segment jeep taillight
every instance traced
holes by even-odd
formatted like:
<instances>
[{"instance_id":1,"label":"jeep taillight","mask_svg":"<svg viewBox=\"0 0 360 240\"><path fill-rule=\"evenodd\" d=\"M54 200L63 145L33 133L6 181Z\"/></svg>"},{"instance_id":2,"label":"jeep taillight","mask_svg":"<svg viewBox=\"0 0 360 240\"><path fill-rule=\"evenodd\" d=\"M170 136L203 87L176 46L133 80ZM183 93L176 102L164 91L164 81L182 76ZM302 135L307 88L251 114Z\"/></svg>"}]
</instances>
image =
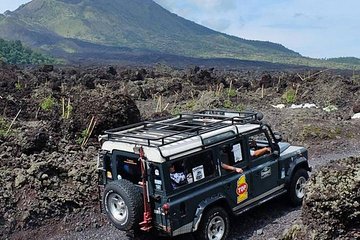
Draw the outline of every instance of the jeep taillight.
<instances>
[{"instance_id":1,"label":"jeep taillight","mask_svg":"<svg viewBox=\"0 0 360 240\"><path fill-rule=\"evenodd\" d=\"M167 215L168 214L170 209L170 205L168 203L164 203L166 204L163 204L162 208L163 212Z\"/></svg>"}]
</instances>

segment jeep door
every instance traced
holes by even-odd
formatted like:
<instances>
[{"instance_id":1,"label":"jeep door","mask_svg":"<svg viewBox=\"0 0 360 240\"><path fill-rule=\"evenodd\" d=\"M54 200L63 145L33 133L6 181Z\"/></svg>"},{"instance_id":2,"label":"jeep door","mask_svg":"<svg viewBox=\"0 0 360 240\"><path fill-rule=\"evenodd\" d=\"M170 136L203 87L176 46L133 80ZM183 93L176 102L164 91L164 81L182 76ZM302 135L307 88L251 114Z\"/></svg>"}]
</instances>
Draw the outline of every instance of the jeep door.
<instances>
[{"instance_id":1,"label":"jeep door","mask_svg":"<svg viewBox=\"0 0 360 240\"><path fill-rule=\"evenodd\" d=\"M248 160L244 154L244 141L240 138L235 138L237 139L222 144L217 147L218 158L220 173L223 183L223 189L230 204L232 209L233 208L246 201L250 198L250 191L249 186L251 177L250 172L248 165ZM241 168L243 171L243 173L237 173L236 171L224 169L222 164L226 164L236 168Z\"/></svg>"},{"instance_id":2,"label":"jeep door","mask_svg":"<svg viewBox=\"0 0 360 240\"><path fill-rule=\"evenodd\" d=\"M251 182L252 196L257 197L263 195L271 194L271 192L275 190L278 185L279 174L278 157L274 152L273 144L269 135L266 129L262 129L247 135L246 139L247 149L246 154L249 160L249 165L251 169ZM260 155L256 155L256 151L258 154L260 150L265 148L271 148L271 152L266 152Z\"/></svg>"}]
</instances>

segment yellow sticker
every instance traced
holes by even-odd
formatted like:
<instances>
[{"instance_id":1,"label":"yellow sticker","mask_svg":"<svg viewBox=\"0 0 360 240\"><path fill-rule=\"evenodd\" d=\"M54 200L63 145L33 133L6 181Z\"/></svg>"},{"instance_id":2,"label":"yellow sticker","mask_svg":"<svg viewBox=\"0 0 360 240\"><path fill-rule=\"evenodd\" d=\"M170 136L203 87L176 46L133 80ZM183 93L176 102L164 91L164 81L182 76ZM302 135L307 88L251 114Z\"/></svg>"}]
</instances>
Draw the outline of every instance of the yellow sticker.
<instances>
[{"instance_id":1,"label":"yellow sticker","mask_svg":"<svg viewBox=\"0 0 360 240\"><path fill-rule=\"evenodd\" d=\"M248 198L248 184L247 184L245 175L242 175L237 181L237 185L236 192L238 196L237 197L237 204L241 203L242 202Z\"/></svg>"}]
</instances>

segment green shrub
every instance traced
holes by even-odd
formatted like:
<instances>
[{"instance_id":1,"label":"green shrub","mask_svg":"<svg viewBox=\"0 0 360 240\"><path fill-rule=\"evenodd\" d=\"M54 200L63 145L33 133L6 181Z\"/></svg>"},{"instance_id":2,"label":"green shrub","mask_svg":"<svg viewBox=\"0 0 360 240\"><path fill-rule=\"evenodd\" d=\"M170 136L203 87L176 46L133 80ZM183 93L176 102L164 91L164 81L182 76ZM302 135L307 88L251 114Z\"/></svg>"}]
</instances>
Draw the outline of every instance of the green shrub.
<instances>
[{"instance_id":1,"label":"green shrub","mask_svg":"<svg viewBox=\"0 0 360 240\"><path fill-rule=\"evenodd\" d=\"M45 111L51 111L55 105L55 99L51 96L46 97L48 98L43 99L43 100L40 104L40 108Z\"/></svg>"},{"instance_id":2,"label":"green shrub","mask_svg":"<svg viewBox=\"0 0 360 240\"><path fill-rule=\"evenodd\" d=\"M228 90L227 93L228 97L236 97L237 95L237 91L234 89L232 88Z\"/></svg>"},{"instance_id":3,"label":"green shrub","mask_svg":"<svg viewBox=\"0 0 360 240\"><path fill-rule=\"evenodd\" d=\"M223 104L223 107L228 109L232 109L233 107L233 105L231 101L229 100L225 100Z\"/></svg>"},{"instance_id":4,"label":"green shrub","mask_svg":"<svg viewBox=\"0 0 360 240\"><path fill-rule=\"evenodd\" d=\"M242 104L238 104L235 109L235 110L240 112L245 110L245 106Z\"/></svg>"},{"instance_id":5,"label":"green shrub","mask_svg":"<svg viewBox=\"0 0 360 240\"><path fill-rule=\"evenodd\" d=\"M173 115L177 115L181 113L182 111L181 107L180 106L176 106L169 112Z\"/></svg>"},{"instance_id":6,"label":"green shrub","mask_svg":"<svg viewBox=\"0 0 360 240\"><path fill-rule=\"evenodd\" d=\"M282 95L282 99L287 103L290 104L295 103L296 99L296 91L294 89L290 89L288 90Z\"/></svg>"},{"instance_id":7,"label":"green shrub","mask_svg":"<svg viewBox=\"0 0 360 240\"><path fill-rule=\"evenodd\" d=\"M187 102L186 105L186 109L191 110L193 110L194 109L196 105L196 101L195 100L191 100Z\"/></svg>"},{"instance_id":8,"label":"green shrub","mask_svg":"<svg viewBox=\"0 0 360 240\"><path fill-rule=\"evenodd\" d=\"M22 88L22 84L18 81L15 85L16 90L21 90Z\"/></svg>"},{"instance_id":9,"label":"green shrub","mask_svg":"<svg viewBox=\"0 0 360 240\"><path fill-rule=\"evenodd\" d=\"M5 137L7 131L9 127L9 125L5 119L1 117L0 118L0 137Z\"/></svg>"},{"instance_id":10,"label":"green shrub","mask_svg":"<svg viewBox=\"0 0 360 240\"><path fill-rule=\"evenodd\" d=\"M87 137L88 139L89 134L89 130L88 129L84 129L80 134L80 135L77 139L76 141L80 146Z\"/></svg>"}]
</instances>

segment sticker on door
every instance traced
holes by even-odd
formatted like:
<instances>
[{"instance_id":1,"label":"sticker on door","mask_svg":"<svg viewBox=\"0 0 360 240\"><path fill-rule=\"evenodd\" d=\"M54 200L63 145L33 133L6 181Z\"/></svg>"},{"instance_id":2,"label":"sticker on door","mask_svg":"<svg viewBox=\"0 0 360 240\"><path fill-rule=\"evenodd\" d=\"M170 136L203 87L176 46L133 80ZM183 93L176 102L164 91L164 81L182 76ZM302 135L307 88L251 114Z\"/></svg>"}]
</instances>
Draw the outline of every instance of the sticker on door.
<instances>
[{"instance_id":1,"label":"sticker on door","mask_svg":"<svg viewBox=\"0 0 360 240\"><path fill-rule=\"evenodd\" d=\"M237 186L236 190L237 196L237 204L238 204L244 201L248 198L248 185L246 181L246 177L247 176L243 175L237 180Z\"/></svg>"},{"instance_id":2,"label":"sticker on door","mask_svg":"<svg viewBox=\"0 0 360 240\"><path fill-rule=\"evenodd\" d=\"M261 179L263 179L267 177L271 176L271 168L270 167L266 167L262 169L261 174Z\"/></svg>"}]
</instances>

